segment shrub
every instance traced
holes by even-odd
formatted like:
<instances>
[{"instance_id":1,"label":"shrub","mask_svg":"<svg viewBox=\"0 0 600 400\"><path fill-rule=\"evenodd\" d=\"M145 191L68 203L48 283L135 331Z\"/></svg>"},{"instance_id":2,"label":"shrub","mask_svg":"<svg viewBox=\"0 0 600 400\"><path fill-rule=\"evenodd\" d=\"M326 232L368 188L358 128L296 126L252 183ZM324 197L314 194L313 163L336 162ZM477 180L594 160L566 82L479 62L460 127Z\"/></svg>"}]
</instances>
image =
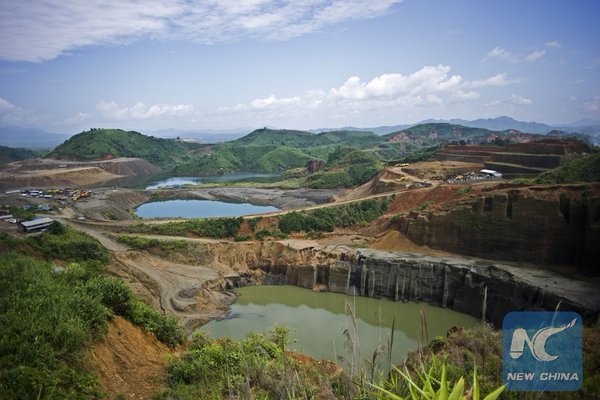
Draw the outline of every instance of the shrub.
<instances>
[{"instance_id":1,"label":"shrub","mask_svg":"<svg viewBox=\"0 0 600 400\"><path fill-rule=\"evenodd\" d=\"M85 292L90 295L100 300L102 304L109 308L118 315L127 316L131 314L131 304L133 296L131 291L122 280L117 279L104 276L98 276L88 281L85 286Z\"/></svg>"},{"instance_id":2,"label":"shrub","mask_svg":"<svg viewBox=\"0 0 600 400\"><path fill-rule=\"evenodd\" d=\"M137 298L133 298L130 303L131 310L129 315L124 316L134 323L141 326L150 332L154 333L159 340L169 345L174 346L183 342L184 338L183 330L178 324L176 318L166 316L160 313Z\"/></svg>"},{"instance_id":3,"label":"shrub","mask_svg":"<svg viewBox=\"0 0 600 400\"><path fill-rule=\"evenodd\" d=\"M243 235L239 234L235 236L234 237L234 241L238 242L250 240L252 237L249 235Z\"/></svg>"},{"instance_id":4,"label":"shrub","mask_svg":"<svg viewBox=\"0 0 600 400\"><path fill-rule=\"evenodd\" d=\"M0 293L0 319L2 323L0 334L0 385L3 398L31 398L32 394L39 398L74 398L91 397L97 395L97 385L92 375L86 372L80 360L79 353L91 339L104 334L109 310L95 298L87 294L80 285L74 286L60 274L54 273L48 263L15 253L8 253L0 256L0 279L2 286Z\"/></svg>"},{"instance_id":5,"label":"shrub","mask_svg":"<svg viewBox=\"0 0 600 400\"><path fill-rule=\"evenodd\" d=\"M264 228L255 233L255 239L261 241L262 241L267 237L271 235L271 232L268 230Z\"/></svg>"},{"instance_id":6,"label":"shrub","mask_svg":"<svg viewBox=\"0 0 600 400\"><path fill-rule=\"evenodd\" d=\"M209 237L220 238L233 237L238 231L243 221L242 217L234 218L191 219L186 221L169 222L162 224L146 224L142 223L133 225L125 229L127 232L146 233L165 235L186 236L184 235L192 234L203 237Z\"/></svg>"},{"instance_id":7,"label":"shrub","mask_svg":"<svg viewBox=\"0 0 600 400\"><path fill-rule=\"evenodd\" d=\"M468 186L461 189L456 192L457 195L461 195L466 194L472 191L472 186Z\"/></svg>"},{"instance_id":8,"label":"shrub","mask_svg":"<svg viewBox=\"0 0 600 400\"><path fill-rule=\"evenodd\" d=\"M282 215L279 220L278 227L282 232L287 234L294 231L315 232L331 232L337 227L346 227L360 225L371 222L385 213L389 206L389 201L387 197L380 199L372 199L333 207L319 208L311 211L297 212L293 212Z\"/></svg>"}]
</instances>

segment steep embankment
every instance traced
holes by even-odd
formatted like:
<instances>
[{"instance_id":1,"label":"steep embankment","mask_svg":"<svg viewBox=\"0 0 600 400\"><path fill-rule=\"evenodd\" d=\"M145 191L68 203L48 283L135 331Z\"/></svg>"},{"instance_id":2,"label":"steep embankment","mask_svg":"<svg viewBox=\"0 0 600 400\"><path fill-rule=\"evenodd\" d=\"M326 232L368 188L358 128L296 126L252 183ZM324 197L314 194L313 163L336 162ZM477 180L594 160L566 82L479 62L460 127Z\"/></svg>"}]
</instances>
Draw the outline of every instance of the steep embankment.
<instances>
[{"instance_id":1,"label":"steep embankment","mask_svg":"<svg viewBox=\"0 0 600 400\"><path fill-rule=\"evenodd\" d=\"M67 170L58 169L56 170L30 171L10 174L0 173L0 188L12 189L29 188L33 187L37 188L50 187L66 187L89 186L119 178L120 176L110 173L98 167L85 167L81 168L74 168Z\"/></svg>"},{"instance_id":2,"label":"steep embankment","mask_svg":"<svg viewBox=\"0 0 600 400\"><path fill-rule=\"evenodd\" d=\"M582 280L562 276L557 273L530 266L512 266L492 261L454 256L442 256L352 248L338 245L322 246L311 240L296 240L249 242L199 241L202 239L186 239L189 246L178 252L167 255L177 263L207 266L226 279L226 287L253 284L287 284L306 288L373 297L382 297L397 301L423 301L485 319L499 326L505 313L512 310L554 309L560 304L560 309L577 311L590 323L595 321L600 310L600 298L596 297L597 287ZM199 286L196 293L197 307L208 308L203 299L216 293L213 288L206 290ZM171 304L178 304L175 297Z\"/></svg>"},{"instance_id":3,"label":"steep embankment","mask_svg":"<svg viewBox=\"0 0 600 400\"><path fill-rule=\"evenodd\" d=\"M49 159L31 159L16 163L9 164L0 174L0 188L49 187L72 187L96 185L115 180L131 177L143 179L159 172L160 168L143 159L137 158L120 158L110 160L87 162L80 162Z\"/></svg>"},{"instance_id":4,"label":"steep embankment","mask_svg":"<svg viewBox=\"0 0 600 400\"><path fill-rule=\"evenodd\" d=\"M93 196L77 203L75 207L78 212L82 214L87 218L98 220L124 220L133 218L129 210L150 199L150 193L142 190L124 189L112 190L95 191Z\"/></svg>"},{"instance_id":5,"label":"steep embankment","mask_svg":"<svg viewBox=\"0 0 600 400\"><path fill-rule=\"evenodd\" d=\"M155 336L132 324L121 317L116 317L109 322L107 335L88 350L87 363L98 378L102 390L112 397L125 394L132 398L148 399L164 388L163 379L168 356L173 354L173 350L159 340Z\"/></svg>"},{"instance_id":6,"label":"steep embankment","mask_svg":"<svg viewBox=\"0 0 600 400\"><path fill-rule=\"evenodd\" d=\"M400 213L397 218L397 229L415 243L459 254L471 255L492 259L529 262L539 265L564 265L575 266L580 273L588 275L600 275L597 260L600 256L600 183L585 185L514 187L474 187L464 188L465 195L448 187L412 192L398 197L390 210ZM438 202L435 195L445 193L446 202Z\"/></svg>"}]
</instances>

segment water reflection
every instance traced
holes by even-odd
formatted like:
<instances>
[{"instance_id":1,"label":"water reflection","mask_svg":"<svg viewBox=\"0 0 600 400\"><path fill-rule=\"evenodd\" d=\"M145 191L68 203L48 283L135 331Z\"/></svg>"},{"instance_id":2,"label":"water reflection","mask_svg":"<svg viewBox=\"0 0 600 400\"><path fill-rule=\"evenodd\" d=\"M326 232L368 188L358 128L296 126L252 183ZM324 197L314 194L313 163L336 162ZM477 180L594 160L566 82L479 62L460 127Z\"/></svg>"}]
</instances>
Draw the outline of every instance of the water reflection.
<instances>
[{"instance_id":1,"label":"water reflection","mask_svg":"<svg viewBox=\"0 0 600 400\"><path fill-rule=\"evenodd\" d=\"M418 303L404 303L360 297L353 297L332 293L317 293L310 290L289 286L261 286L239 288L240 297L232 307L232 317L221 321L212 321L200 329L208 331L214 338L227 336L238 339L243 337L247 332L263 332L279 324L290 327L294 341L291 347L316 358L324 358L336 360L338 356L346 356L344 330L353 327L345 302L353 304L356 314L355 324L358 332L358 338L362 356L368 358L372 355L377 346L385 347L392 324L395 318L394 345L391 358L396 362L400 362L410 351L419 348L420 314L422 308L426 317L429 340L443 334L453 325L472 326L478 322L475 318L449 310Z\"/></svg>"}]
</instances>

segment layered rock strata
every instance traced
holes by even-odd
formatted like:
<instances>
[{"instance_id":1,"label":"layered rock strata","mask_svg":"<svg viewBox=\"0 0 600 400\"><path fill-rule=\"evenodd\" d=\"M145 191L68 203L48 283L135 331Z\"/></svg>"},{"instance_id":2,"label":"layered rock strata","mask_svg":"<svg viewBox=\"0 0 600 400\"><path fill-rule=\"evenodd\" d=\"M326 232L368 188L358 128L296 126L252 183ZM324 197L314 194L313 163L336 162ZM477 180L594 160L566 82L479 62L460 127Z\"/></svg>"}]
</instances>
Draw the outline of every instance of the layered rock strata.
<instances>
[{"instance_id":1,"label":"layered rock strata","mask_svg":"<svg viewBox=\"0 0 600 400\"><path fill-rule=\"evenodd\" d=\"M302 252L302 262L297 263L297 257L262 257L260 262L253 265L253 279L236 280L236 284L264 283L287 284L311 289L401 301L422 301L481 318L500 328L504 315L511 311L534 310L569 310L579 312L588 324L597 320L600 309L600 298L596 287L583 281L568 278L547 270L531 267L505 265L484 260L455 257L439 257L412 253L390 252L368 249L355 249L343 246L321 248L317 247L293 249L283 245L283 253Z\"/></svg>"},{"instance_id":2,"label":"layered rock strata","mask_svg":"<svg viewBox=\"0 0 600 400\"><path fill-rule=\"evenodd\" d=\"M494 259L534 263L538 265L567 265L576 267L579 273L591 276L600 276L600 198L597 194L599 189L598 184L574 186L518 188L479 194L469 198L449 203L440 208L408 213L400 218L398 229L414 243L455 253Z\"/></svg>"}]
</instances>

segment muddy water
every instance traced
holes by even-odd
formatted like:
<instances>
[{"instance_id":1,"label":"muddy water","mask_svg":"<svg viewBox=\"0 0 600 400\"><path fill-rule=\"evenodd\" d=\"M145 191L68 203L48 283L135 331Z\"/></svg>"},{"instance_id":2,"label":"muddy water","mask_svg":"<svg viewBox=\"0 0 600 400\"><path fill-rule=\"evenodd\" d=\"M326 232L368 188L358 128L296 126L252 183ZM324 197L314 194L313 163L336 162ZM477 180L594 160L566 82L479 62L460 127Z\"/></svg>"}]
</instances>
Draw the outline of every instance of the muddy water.
<instances>
[{"instance_id":1,"label":"muddy water","mask_svg":"<svg viewBox=\"0 0 600 400\"><path fill-rule=\"evenodd\" d=\"M355 322L360 352L363 358L370 359L377 346L385 347L383 359L387 353L387 344L392 324L395 318L394 342L392 349L392 360L397 363L403 360L409 351L417 349L420 343L421 331L420 309L425 315L429 341L437 336L444 336L451 326L472 326L478 323L477 319L451 310L435 307L420 303L404 303L360 297L354 297L333 293L319 293L309 290L291 286L264 286L239 288L240 297L233 305L228 318L220 321L212 321L200 329L207 331L213 337L223 337L242 338L247 332L264 332L278 324L288 326L294 343L289 347L319 359L339 360L338 356L349 358L350 354L346 349L344 330L355 332L346 302L353 304L356 316Z\"/></svg>"},{"instance_id":2,"label":"muddy water","mask_svg":"<svg viewBox=\"0 0 600 400\"><path fill-rule=\"evenodd\" d=\"M232 217L251 214L257 214L279 210L272 206L259 206L248 203L229 203L220 201L204 200L167 200L145 203L136 209L136 214L142 218L160 218L164 217L171 218L195 218L218 217Z\"/></svg>"}]
</instances>

